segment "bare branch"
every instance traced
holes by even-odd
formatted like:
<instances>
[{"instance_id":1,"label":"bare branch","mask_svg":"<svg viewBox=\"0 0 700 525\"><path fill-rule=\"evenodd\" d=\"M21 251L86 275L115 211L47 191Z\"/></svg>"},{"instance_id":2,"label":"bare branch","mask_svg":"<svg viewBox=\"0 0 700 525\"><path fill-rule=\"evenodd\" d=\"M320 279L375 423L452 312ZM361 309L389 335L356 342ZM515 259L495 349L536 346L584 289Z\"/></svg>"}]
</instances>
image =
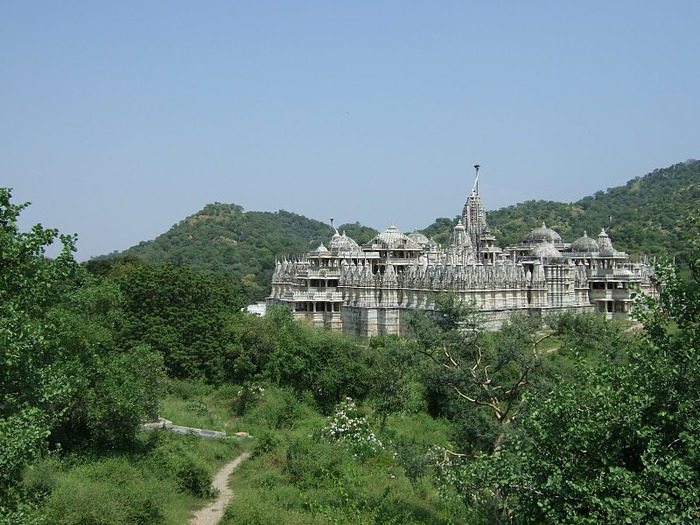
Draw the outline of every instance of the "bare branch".
<instances>
[{"instance_id":1,"label":"bare branch","mask_svg":"<svg viewBox=\"0 0 700 525\"><path fill-rule=\"evenodd\" d=\"M540 343L549 338L554 336L555 334L556 333L552 332L551 333L544 335L539 338L533 343L532 348L533 355L536 359L539 358L540 353L539 352L538 347Z\"/></svg>"}]
</instances>

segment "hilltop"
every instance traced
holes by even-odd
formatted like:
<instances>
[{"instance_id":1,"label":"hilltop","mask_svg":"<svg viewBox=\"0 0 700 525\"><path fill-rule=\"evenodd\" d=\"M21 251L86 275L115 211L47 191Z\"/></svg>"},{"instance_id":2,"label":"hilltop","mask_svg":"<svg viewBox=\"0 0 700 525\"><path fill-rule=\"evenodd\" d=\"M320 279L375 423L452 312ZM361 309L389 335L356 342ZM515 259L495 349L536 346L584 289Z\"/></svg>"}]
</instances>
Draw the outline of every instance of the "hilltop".
<instances>
[{"instance_id":1,"label":"hilltop","mask_svg":"<svg viewBox=\"0 0 700 525\"><path fill-rule=\"evenodd\" d=\"M252 296L263 297L270 282L276 258L304 253L316 247L322 242L327 242L334 232L333 228L328 224L283 210L272 212L244 211L240 205L217 203L206 205L203 209L179 222L153 240L141 242L125 251L121 255L134 255L149 263L163 263L186 264L194 269L229 274L239 278ZM365 242L377 234L376 230L356 224L343 224L338 228L360 242Z\"/></svg>"}]
</instances>

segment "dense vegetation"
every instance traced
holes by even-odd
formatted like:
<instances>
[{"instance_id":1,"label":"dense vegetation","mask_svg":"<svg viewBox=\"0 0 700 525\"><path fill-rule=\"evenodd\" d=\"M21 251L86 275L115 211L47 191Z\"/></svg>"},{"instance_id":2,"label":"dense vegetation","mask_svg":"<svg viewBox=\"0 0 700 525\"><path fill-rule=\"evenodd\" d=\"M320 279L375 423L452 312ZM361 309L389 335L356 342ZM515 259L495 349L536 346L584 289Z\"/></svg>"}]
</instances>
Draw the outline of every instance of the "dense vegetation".
<instances>
[{"instance_id":1,"label":"dense vegetation","mask_svg":"<svg viewBox=\"0 0 700 525\"><path fill-rule=\"evenodd\" d=\"M596 236L603 227L607 229L617 249L636 255L678 255L684 251L685 218L697 210L697 204L700 200L700 161L688 161L662 169L658 169L647 175L630 180L626 185L608 189L569 204L554 201L534 200L487 212L487 221L501 246L519 242L524 235L544 222L559 233L566 241L571 242L580 237L587 231L589 236ZM448 242L452 227L456 224L455 219L440 218L422 232L444 244Z\"/></svg>"},{"instance_id":2,"label":"dense vegetation","mask_svg":"<svg viewBox=\"0 0 700 525\"><path fill-rule=\"evenodd\" d=\"M411 334L362 340L298 324L285 309L272 309L264 319L241 312L245 286L227 276L169 263L149 264L133 256L78 265L72 257L74 239L38 226L25 233L15 223L24 206L12 204L8 190L0 191L0 467L0 524L183 524L191 510L211 498L210 483L214 469L249 446L254 454L235 476L236 495L223 523L689 523L700 516L700 404L696 398L700 387L700 249L697 222L687 223L683 274L671 263L657 268L662 290L659 299L645 298L638 315L645 328L640 333L595 316L552 316L544 329L525 317L514 317L497 332L483 332L477 311L447 295L440 299L440 316L417 312L411 320ZM158 412L179 424L232 432L245 429L255 437L248 446L232 440L208 441L161 432L139 433L138 426ZM44 256L45 246L59 240L65 248L55 260Z\"/></svg>"},{"instance_id":3,"label":"dense vegetation","mask_svg":"<svg viewBox=\"0 0 700 525\"><path fill-rule=\"evenodd\" d=\"M334 232L330 225L282 210L274 213L247 211L235 204L214 203L206 206L200 211L175 225L167 232L150 241L144 241L126 251L124 255L134 255L151 264L171 263L177 265L186 264L196 270L205 270L229 276L241 284L250 300L261 299L268 293L275 260L281 257L305 253L328 241ZM344 231L359 242L365 242L373 237L377 232L358 223L341 225L339 231Z\"/></svg>"}]
</instances>

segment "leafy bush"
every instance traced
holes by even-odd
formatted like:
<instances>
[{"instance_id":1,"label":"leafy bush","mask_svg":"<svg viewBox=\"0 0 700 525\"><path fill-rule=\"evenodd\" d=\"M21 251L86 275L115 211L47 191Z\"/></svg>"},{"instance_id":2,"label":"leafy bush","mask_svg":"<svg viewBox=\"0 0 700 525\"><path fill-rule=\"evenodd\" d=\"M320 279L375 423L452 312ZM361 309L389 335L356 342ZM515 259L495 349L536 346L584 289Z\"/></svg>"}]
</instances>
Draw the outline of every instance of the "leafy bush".
<instances>
[{"instance_id":1,"label":"leafy bush","mask_svg":"<svg viewBox=\"0 0 700 525\"><path fill-rule=\"evenodd\" d=\"M213 496L212 481L213 477L206 467L201 462L190 456L183 458L178 465L175 474L180 489L198 497L207 498Z\"/></svg>"},{"instance_id":2,"label":"leafy bush","mask_svg":"<svg viewBox=\"0 0 700 525\"><path fill-rule=\"evenodd\" d=\"M170 496L167 484L134 467L126 457L116 457L78 467L60 477L54 489L44 503L41 518L42 523L69 525L123 525L127 524L156 525L166 523L166 514L164 510Z\"/></svg>"},{"instance_id":3,"label":"leafy bush","mask_svg":"<svg viewBox=\"0 0 700 525\"><path fill-rule=\"evenodd\" d=\"M252 424L275 430L292 428L302 415L306 407L299 401L291 390L276 388L270 388L265 390L265 400L248 411L246 421Z\"/></svg>"},{"instance_id":4,"label":"leafy bush","mask_svg":"<svg viewBox=\"0 0 700 525\"><path fill-rule=\"evenodd\" d=\"M280 439L274 431L266 430L262 430L257 436L256 444L253 453L254 456L270 453L280 444Z\"/></svg>"}]
</instances>

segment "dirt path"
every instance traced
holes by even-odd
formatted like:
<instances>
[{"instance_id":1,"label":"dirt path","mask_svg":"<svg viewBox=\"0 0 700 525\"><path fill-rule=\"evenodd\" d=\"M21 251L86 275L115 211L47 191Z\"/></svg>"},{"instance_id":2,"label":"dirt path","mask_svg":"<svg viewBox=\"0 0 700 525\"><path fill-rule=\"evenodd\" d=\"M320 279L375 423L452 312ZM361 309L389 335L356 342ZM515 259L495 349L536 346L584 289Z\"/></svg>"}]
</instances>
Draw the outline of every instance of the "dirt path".
<instances>
[{"instance_id":1,"label":"dirt path","mask_svg":"<svg viewBox=\"0 0 700 525\"><path fill-rule=\"evenodd\" d=\"M249 457L249 453L243 453L220 469L215 476L213 482L213 486L220 491L217 499L205 507L196 512L190 520L188 525L214 525L218 523L222 517L226 506L230 500L233 494L231 490L228 486L228 479L231 474L243 461Z\"/></svg>"}]
</instances>

